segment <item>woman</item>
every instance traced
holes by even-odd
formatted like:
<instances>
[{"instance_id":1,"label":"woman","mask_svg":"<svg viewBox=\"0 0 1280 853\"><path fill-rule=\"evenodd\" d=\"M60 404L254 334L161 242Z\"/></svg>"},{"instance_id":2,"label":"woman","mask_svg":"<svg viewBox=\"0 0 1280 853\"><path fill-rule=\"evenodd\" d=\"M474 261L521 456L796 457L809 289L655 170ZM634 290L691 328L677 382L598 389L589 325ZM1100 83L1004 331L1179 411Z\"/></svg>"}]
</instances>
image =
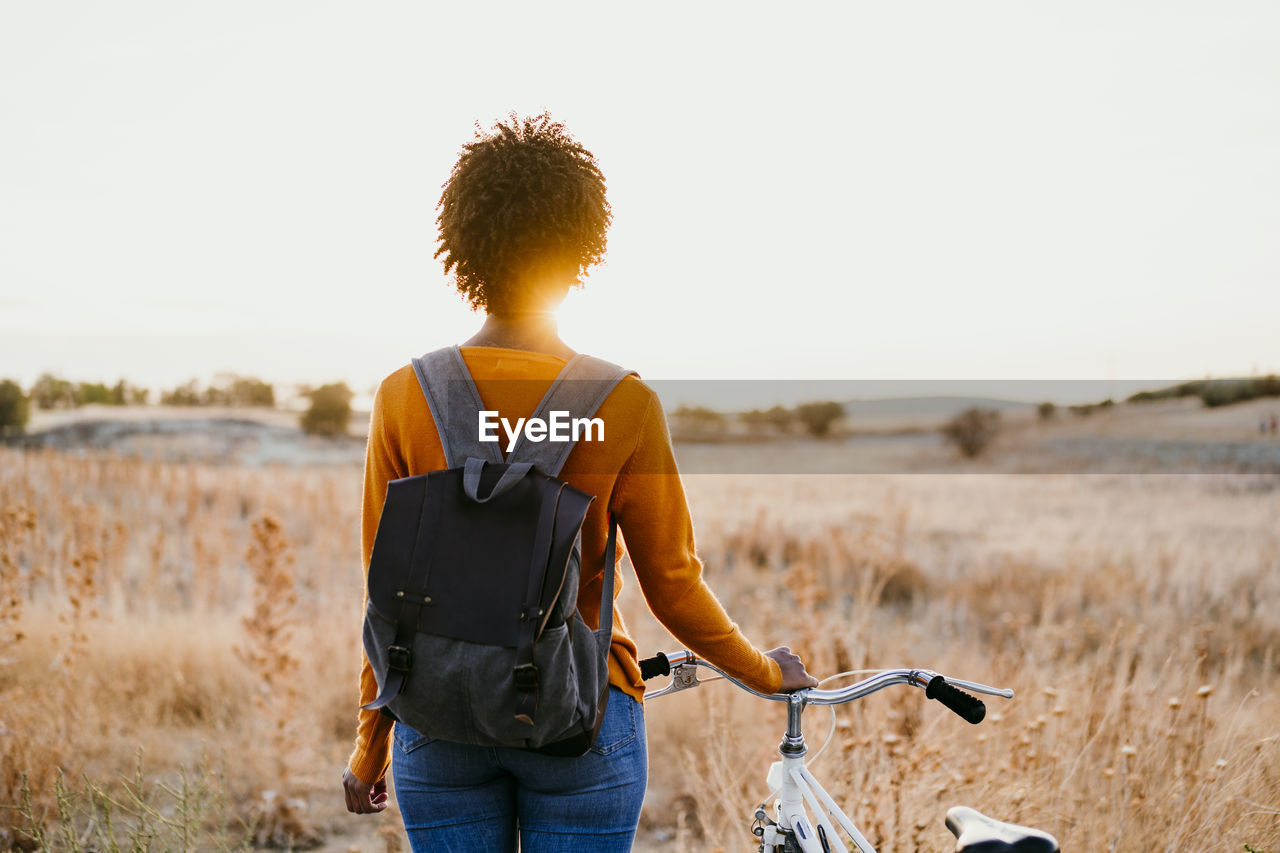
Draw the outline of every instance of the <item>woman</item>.
<instances>
[{"instance_id":1,"label":"woman","mask_svg":"<svg viewBox=\"0 0 1280 853\"><path fill-rule=\"evenodd\" d=\"M533 119L510 118L465 146L439 203L439 256L472 306L488 314L481 330L460 349L486 407L511 420L530 415L553 378L575 352L559 338L553 312L586 271L602 259L611 215L603 177L592 155L545 113ZM355 749L342 779L350 812L379 812L387 806L385 775L392 766L398 803L414 850L515 851L518 834L522 851L630 850L648 777L637 648L615 613L610 660L610 698L601 731L591 751L578 758L558 758L520 750L479 747L430 739L371 710L360 713ZM579 609L588 626L598 624L603 565L608 511L617 518L642 591L653 612L680 642L762 692L788 691L817 684L786 646L763 654L744 637L703 581L688 510L660 403L648 387L633 376L621 382L596 413L605 423L605 440L577 445L560 473L561 480L597 497L583 526ZM388 481L446 467L437 432L411 365L384 379L374 402L367 453L363 508L363 555L368 564ZM377 684L366 658L361 675L361 705L377 696Z\"/></svg>"}]
</instances>

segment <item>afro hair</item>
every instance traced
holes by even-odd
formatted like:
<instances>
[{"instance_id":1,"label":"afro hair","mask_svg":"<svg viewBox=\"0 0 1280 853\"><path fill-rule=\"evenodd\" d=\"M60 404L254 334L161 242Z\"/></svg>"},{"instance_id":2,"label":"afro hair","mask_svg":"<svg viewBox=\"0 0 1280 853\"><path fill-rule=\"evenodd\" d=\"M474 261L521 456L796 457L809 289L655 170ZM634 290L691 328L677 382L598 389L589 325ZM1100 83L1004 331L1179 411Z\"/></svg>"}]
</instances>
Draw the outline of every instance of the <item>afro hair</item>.
<instances>
[{"instance_id":1,"label":"afro hair","mask_svg":"<svg viewBox=\"0 0 1280 853\"><path fill-rule=\"evenodd\" d=\"M604 178L593 155L546 113L521 119L514 113L485 132L477 122L475 139L464 146L438 203L439 240L435 258L443 257L444 269L473 308L496 314L512 313L530 307L531 289L550 278L580 287L582 274L603 259L611 216Z\"/></svg>"}]
</instances>

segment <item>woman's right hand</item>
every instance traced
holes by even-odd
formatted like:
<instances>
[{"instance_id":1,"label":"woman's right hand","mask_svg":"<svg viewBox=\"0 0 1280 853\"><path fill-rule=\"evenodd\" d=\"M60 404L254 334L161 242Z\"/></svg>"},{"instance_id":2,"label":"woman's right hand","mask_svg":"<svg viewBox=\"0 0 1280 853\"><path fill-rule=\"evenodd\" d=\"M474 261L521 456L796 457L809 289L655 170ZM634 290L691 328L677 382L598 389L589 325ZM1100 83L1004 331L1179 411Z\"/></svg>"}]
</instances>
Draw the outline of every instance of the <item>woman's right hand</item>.
<instances>
[{"instance_id":1,"label":"woman's right hand","mask_svg":"<svg viewBox=\"0 0 1280 853\"><path fill-rule=\"evenodd\" d=\"M782 677L781 686L779 692L788 693L807 687L816 687L819 683L817 679L808 674L802 661L797 655L793 654L788 646L782 646L767 652L766 656L776 661L780 666Z\"/></svg>"}]
</instances>

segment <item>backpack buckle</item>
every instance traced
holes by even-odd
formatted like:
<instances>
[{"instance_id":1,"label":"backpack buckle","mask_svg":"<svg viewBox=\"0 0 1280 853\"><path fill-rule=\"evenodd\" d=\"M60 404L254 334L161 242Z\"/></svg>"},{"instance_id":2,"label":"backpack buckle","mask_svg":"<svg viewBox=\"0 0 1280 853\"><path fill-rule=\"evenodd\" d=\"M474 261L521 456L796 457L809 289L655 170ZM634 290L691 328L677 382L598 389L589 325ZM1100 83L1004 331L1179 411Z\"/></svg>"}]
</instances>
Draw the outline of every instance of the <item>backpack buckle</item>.
<instances>
[{"instance_id":1,"label":"backpack buckle","mask_svg":"<svg viewBox=\"0 0 1280 853\"><path fill-rule=\"evenodd\" d=\"M408 671L410 667L411 657L411 649L403 646L391 645L388 649L389 668L393 670L402 671Z\"/></svg>"},{"instance_id":2,"label":"backpack buckle","mask_svg":"<svg viewBox=\"0 0 1280 853\"><path fill-rule=\"evenodd\" d=\"M525 663L515 667L513 671L515 684L517 688L523 691L533 690L537 688L539 677L539 671L537 666L531 663Z\"/></svg>"}]
</instances>

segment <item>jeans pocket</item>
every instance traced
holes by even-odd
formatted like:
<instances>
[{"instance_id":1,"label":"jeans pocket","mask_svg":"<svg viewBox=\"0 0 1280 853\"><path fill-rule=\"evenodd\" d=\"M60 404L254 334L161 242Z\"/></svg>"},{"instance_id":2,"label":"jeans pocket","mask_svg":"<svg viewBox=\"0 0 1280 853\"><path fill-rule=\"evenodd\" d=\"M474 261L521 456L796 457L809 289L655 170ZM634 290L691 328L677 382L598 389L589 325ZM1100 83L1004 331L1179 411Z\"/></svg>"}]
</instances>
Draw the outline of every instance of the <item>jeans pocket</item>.
<instances>
[{"instance_id":1,"label":"jeans pocket","mask_svg":"<svg viewBox=\"0 0 1280 853\"><path fill-rule=\"evenodd\" d=\"M624 748L637 740L637 710L639 703L630 696L615 687L611 686L608 707L598 735L594 744L590 747L590 751L598 755L605 756Z\"/></svg>"},{"instance_id":2,"label":"jeans pocket","mask_svg":"<svg viewBox=\"0 0 1280 853\"><path fill-rule=\"evenodd\" d=\"M396 722L394 726L393 737L396 748L405 754L409 754L422 747L438 739L426 736L402 723Z\"/></svg>"}]
</instances>

